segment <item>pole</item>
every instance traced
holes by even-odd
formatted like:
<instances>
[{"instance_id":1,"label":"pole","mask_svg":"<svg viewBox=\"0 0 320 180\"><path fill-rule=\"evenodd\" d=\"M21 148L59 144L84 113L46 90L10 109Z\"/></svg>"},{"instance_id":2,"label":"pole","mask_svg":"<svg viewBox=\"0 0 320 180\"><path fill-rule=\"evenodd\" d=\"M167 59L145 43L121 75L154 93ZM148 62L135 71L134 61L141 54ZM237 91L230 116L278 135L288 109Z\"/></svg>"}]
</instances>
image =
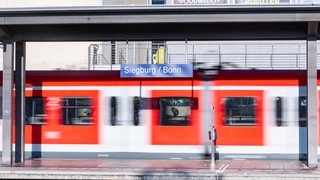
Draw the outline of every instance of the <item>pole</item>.
<instances>
[{"instance_id":1,"label":"pole","mask_svg":"<svg viewBox=\"0 0 320 180\"><path fill-rule=\"evenodd\" d=\"M212 116L211 125L211 131L209 139L210 138L209 140L211 140L211 168L215 167L215 141L217 137L216 138L216 134L217 136L215 127L214 122L214 107L211 107L212 113L211 111Z\"/></svg>"},{"instance_id":2,"label":"pole","mask_svg":"<svg viewBox=\"0 0 320 180\"><path fill-rule=\"evenodd\" d=\"M213 115L214 107L211 106L211 99L212 97L210 87L211 85L210 78L205 78L204 85L204 113L205 131L203 132L208 132L207 137L206 135L205 151L207 152L209 148L209 145L212 145L210 146L211 152L211 167L214 167L215 165L215 144L216 134L214 126L214 117Z\"/></svg>"}]
</instances>

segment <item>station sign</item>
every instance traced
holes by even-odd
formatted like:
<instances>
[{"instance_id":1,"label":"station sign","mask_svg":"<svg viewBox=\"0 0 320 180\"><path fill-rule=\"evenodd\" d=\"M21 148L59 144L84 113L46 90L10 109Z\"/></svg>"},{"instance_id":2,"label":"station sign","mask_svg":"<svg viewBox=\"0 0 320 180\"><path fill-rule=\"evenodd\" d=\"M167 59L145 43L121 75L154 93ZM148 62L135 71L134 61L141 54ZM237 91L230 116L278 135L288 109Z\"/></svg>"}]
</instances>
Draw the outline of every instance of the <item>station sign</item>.
<instances>
[{"instance_id":1,"label":"station sign","mask_svg":"<svg viewBox=\"0 0 320 180\"><path fill-rule=\"evenodd\" d=\"M145 78L164 77L170 78L181 77L193 77L193 65L191 64L121 64L120 69L120 74L121 78Z\"/></svg>"}]
</instances>

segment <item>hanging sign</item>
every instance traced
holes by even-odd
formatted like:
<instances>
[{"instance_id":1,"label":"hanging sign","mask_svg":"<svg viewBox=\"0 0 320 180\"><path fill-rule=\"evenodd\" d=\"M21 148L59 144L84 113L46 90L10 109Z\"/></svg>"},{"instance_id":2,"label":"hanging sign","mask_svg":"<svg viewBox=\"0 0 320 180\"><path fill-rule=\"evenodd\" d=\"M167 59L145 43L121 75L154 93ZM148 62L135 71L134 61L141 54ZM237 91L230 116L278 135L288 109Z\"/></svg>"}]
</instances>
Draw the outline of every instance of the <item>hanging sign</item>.
<instances>
[{"instance_id":1,"label":"hanging sign","mask_svg":"<svg viewBox=\"0 0 320 180\"><path fill-rule=\"evenodd\" d=\"M123 78L138 78L142 77L146 78L151 77L149 78L156 77L167 77L171 78L176 77L193 77L193 65L191 64L121 64L120 71L120 76Z\"/></svg>"}]
</instances>

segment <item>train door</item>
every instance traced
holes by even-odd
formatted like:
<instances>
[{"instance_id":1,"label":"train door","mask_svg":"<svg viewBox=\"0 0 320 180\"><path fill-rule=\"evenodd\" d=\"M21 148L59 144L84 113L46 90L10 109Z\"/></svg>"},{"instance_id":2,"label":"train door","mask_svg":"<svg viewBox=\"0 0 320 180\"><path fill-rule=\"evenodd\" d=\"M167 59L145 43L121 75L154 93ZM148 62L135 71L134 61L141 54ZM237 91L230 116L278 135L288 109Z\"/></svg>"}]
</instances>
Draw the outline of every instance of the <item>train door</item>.
<instances>
[{"instance_id":1,"label":"train door","mask_svg":"<svg viewBox=\"0 0 320 180\"><path fill-rule=\"evenodd\" d=\"M135 156L139 152L143 152L147 143L148 136L148 132L144 123L142 120L141 108L142 104L140 93L141 94L139 86L116 86L107 88L103 91L101 99L104 99L104 103L101 107L105 108L101 114L103 121L103 125L101 131L102 135L101 139L104 146L104 150L108 155L110 157L114 157Z\"/></svg>"},{"instance_id":2,"label":"train door","mask_svg":"<svg viewBox=\"0 0 320 180\"><path fill-rule=\"evenodd\" d=\"M202 151L201 146L201 119L199 119L198 99L199 95L199 91L190 89L191 86L186 86L185 88L181 87L176 87L174 89L151 90L151 97L155 99L159 102L158 108L154 108L151 112L151 118L152 122L151 127L151 144L159 149L163 152L174 153L175 157L182 157L183 153L198 153Z\"/></svg>"}]
</instances>

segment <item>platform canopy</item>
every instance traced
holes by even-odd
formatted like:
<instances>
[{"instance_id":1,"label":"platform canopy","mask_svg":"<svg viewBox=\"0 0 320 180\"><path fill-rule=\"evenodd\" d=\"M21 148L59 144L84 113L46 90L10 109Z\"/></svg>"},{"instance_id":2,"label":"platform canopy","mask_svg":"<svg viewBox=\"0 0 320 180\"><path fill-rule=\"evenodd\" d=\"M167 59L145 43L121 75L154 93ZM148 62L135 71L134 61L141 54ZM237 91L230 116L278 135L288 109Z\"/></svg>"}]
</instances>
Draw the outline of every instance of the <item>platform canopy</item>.
<instances>
[{"instance_id":1,"label":"platform canopy","mask_svg":"<svg viewBox=\"0 0 320 180\"><path fill-rule=\"evenodd\" d=\"M0 9L0 39L10 38L16 41L81 41L124 40L222 40L292 40L290 39L298 40L305 39L314 29L308 27L308 22L319 22L320 18L320 5L313 5L258 5L260 6L249 5L189 6L167 5L125 6L101 6L79 7L58 7L36 8L4 8Z\"/></svg>"},{"instance_id":2,"label":"platform canopy","mask_svg":"<svg viewBox=\"0 0 320 180\"><path fill-rule=\"evenodd\" d=\"M12 121L15 113L16 121L16 153L15 160L22 162L24 155L24 120L25 60L25 42L30 41L144 41L211 40L306 40L307 48L307 78L308 134L306 138L308 151L308 167L317 167L318 130L317 107L317 40L319 36L320 6L315 4L301 5L288 5L230 5L204 6L198 5L194 6L164 5L126 6L57 7L37 8L0 8L0 40L4 44L3 81L3 141L2 164L12 164ZM15 100L15 112L13 112L13 88L14 84L16 89ZM15 82L12 80L15 75ZM15 57L15 65L13 60Z\"/></svg>"}]
</instances>

